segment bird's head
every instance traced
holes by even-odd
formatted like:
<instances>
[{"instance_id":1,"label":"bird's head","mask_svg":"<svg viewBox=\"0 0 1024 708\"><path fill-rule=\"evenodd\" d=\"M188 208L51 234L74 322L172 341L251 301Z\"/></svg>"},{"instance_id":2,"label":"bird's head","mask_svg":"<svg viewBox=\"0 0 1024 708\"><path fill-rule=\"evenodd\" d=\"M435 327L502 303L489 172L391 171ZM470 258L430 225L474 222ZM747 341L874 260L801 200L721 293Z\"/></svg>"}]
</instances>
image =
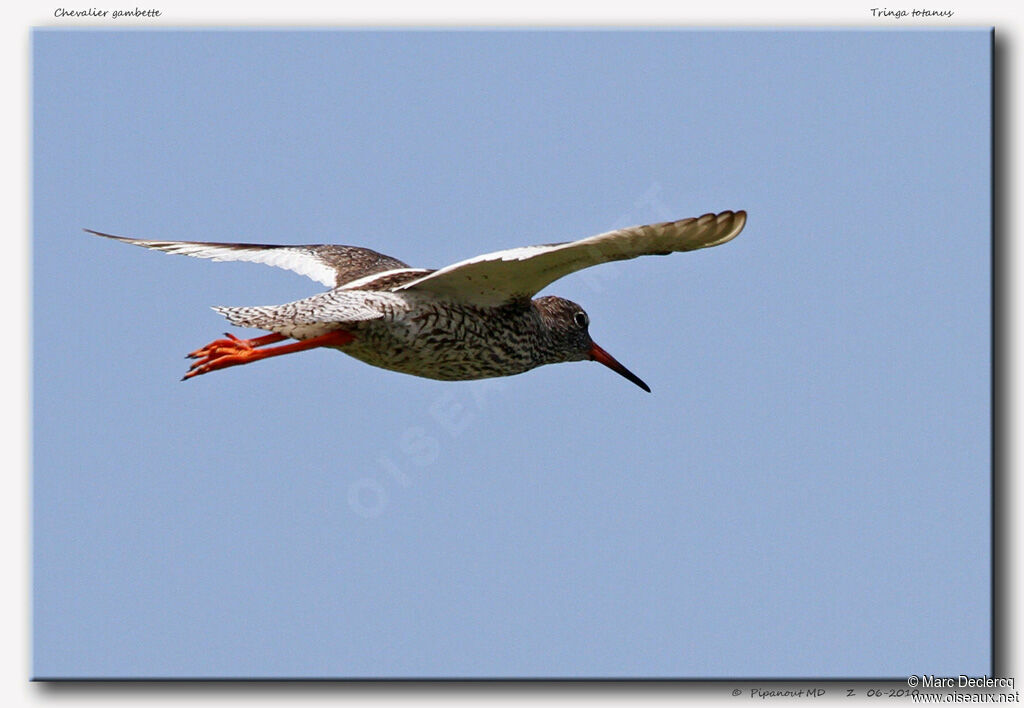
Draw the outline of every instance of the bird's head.
<instances>
[{"instance_id":1,"label":"bird's head","mask_svg":"<svg viewBox=\"0 0 1024 708\"><path fill-rule=\"evenodd\" d=\"M589 316L579 305L563 298L552 296L546 296L534 300L534 305L540 314L548 340L550 351L555 360L550 363L589 360L598 361L648 392L651 390L645 383L596 344L589 335Z\"/></svg>"}]
</instances>

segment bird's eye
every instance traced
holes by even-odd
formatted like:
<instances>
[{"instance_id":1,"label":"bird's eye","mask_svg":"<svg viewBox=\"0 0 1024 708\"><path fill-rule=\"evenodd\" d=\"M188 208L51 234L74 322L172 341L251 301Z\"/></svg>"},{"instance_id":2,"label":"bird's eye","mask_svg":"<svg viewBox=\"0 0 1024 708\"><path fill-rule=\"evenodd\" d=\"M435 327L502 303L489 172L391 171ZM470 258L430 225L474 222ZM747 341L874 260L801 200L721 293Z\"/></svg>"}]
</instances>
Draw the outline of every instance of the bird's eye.
<instances>
[{"instance_id":1,"label":"bird's eye","mask_svg":"<svg viewBox=\"0 0 1024 708\"><path fill-rule=\"evenodd\" d=\"M589 319L586 313L582 311L577 311L574 315L573 319L576 326L583 328L587 327L589 324Z\"/></svg>"}]
</instances>

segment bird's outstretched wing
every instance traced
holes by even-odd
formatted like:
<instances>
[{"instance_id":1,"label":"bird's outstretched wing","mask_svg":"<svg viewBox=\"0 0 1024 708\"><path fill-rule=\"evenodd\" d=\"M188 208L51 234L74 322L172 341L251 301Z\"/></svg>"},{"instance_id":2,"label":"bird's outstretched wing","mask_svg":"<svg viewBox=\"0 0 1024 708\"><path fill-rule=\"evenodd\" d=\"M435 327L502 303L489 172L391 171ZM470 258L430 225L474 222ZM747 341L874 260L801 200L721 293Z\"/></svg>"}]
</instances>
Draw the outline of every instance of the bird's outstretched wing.
<instances>
[{"instance_id":1,"label":"bird's outstretched wing","mask_svg":"<svg viewBox=\"0 0 1024 708\"><path fill-rule=\"evenodd\" d=\"M131 244L170 253L210 259L216 261L239 261L259 263L286 269L308 277L329 287L336 287L371 275L400 269L413 271L405 263L367 248L338 245L269 245L259 244L145 240L122 237L85 229L89 233Z\"/></svg>"},{"instance_id":2,"label":"bird's outstretched wing","mask_svg":"<svg viewBox=\"0 0 1024 708\"><path fill-rule=\"evenodd\" d=\"M531 297L552 282L575 271L602 263L648 255L666 255L672 252L687 251L719 245L732 239L740 233L747 219L744 211L726 211L718 214L706 214L701 217L620 229L572 242L512 249L481 255L440 269L395 288L394 291L421 291L487 306L498 305L521 297Z\"/></svg>"}]
</instances>

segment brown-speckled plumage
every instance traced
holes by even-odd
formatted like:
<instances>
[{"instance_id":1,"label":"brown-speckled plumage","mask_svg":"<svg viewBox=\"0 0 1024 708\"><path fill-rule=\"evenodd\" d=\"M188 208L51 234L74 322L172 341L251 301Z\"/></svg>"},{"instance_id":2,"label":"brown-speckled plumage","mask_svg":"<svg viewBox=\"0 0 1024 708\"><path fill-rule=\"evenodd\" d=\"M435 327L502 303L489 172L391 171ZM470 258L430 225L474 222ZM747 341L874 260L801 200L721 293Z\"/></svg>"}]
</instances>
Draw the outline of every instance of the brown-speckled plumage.
<instances>
[{"instance_id":1,"label":"brown-speckled plumage","mask_svg":"<svg viewBox=\"0 0 1024 708\"><path fill-rule=\"evenodd\" d=\"M178 241L148 241L91 233L166 252L218 260L242 260L291 269L332 287L329 291L283 305L214 308L236 326L264 329L274 334L243 341L230 335L190 354L196 360L186 378L221 368L316 346L335 348L368 364L417 376L443 380L467 380L518 374L546 364L590 359L599 361L648 391L648 387L592 341L588 332L589 318L579 305L555 296L532 298L542 287L571 272L604 262L711 247L733 239L745 225L745 212L722 212L697 218L626 228L578 241L514 249L483 255L437 270L411 268L398 260L363 247L321 245L301 246ZM272 349L265 346L289 338L298 342Z\"/></svg>"},{"instance_id":2,"label":"brown-speckled plumage","mask_svg":"<svg viewBox=\"0 0 1024 708\"><path fill-rule=\"evenodd\" d=\"M534 300L520 300L503 306L487 308L457 303L419 302L404 311L393 311L381 319L358 322L348 329L356 336L353 343L342 348L344 352L371 365L428 378L444 380L468 380L517 374L545 364L586 359L590 341L586 326L573 323L573 314L583 311L578 305L554 296Z\"/></svg>"}]
</instances>

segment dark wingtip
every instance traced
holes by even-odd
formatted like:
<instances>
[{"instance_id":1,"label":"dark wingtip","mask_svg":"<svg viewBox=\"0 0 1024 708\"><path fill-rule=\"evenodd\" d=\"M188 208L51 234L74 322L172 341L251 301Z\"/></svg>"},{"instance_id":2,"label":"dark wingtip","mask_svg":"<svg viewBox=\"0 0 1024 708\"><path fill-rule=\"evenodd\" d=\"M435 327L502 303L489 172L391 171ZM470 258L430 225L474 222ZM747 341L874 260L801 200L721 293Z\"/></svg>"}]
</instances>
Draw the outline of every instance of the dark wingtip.
<instances>
[{"instance_id":1,"label":"dark wingtip","mask_svg":"<svg viewBox=\"0 0 1024 708\"><path fill-rule=\"evenodd\" d=\"M114 239L119 240L126 240L122 237L97 231L83 227L83 231L90 234L102 237Z\"/></svg>"}]
</instances>

